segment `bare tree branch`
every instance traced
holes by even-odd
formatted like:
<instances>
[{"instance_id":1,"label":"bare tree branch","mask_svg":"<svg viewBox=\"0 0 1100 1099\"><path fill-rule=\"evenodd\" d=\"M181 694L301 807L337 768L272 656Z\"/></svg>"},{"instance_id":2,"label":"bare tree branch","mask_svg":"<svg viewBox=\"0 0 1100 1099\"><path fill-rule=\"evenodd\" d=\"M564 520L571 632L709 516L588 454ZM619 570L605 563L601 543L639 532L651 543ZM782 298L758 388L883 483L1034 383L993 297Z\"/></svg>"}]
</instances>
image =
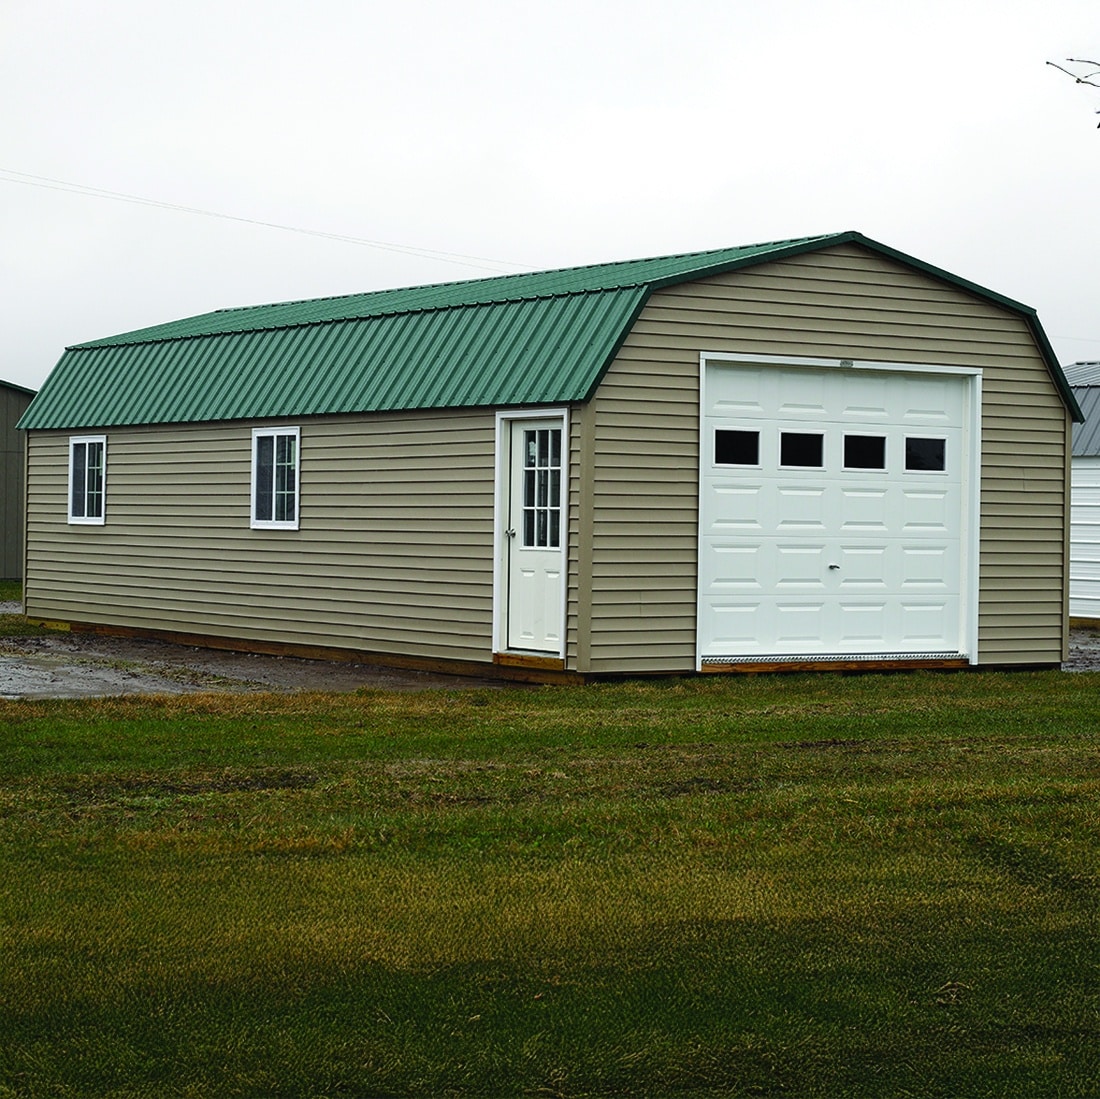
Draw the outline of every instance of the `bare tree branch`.
<instances>
[{"instance_id":1,"label":"bare tree branch","mask_svg":"<svg viewBox=\"0 0 1100 1099\"><path fill-rule=\"evenodd\" d=\"M1100 84L1091 78L1100 76L1100 62L1070 58L1066 61L1071 64L1089 65L1094 67L1093 71L1081 75L1053 62L1045 63L1070 76L1077 84L1084 84L1100 88Z\"/></svg>"},{"instance_id":2,"label":"bare tree branch","mask_svg":"<svg viewBox=\"0 0 1100 1099\"><path fill-rule=\"evenodd\" d=\"M1069 76L1078 84L1083 84L1100 89L1100 82L1093 78L1100 77L1100 62L1093 60L1086 59L1066 58L1067 65L1090 66L1089 71L1081 72L1075 72L1049 60L1046 64ZM1100 110L1095 113L1100 114Z\"/></svg>"}]
</instances>

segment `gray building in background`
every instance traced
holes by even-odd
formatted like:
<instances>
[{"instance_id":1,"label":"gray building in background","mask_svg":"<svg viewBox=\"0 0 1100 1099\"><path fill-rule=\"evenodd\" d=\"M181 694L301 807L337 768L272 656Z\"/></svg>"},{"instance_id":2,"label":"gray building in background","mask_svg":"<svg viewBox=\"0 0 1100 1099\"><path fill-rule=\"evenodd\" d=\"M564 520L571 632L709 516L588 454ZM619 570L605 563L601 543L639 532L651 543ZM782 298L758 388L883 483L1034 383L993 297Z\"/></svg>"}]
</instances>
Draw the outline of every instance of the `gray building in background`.
<instances>
[{"instance_id":1,"label":"gray building in background","mask_svg":"<svg viewBox=\"0 0 1100 1099\"><path fill-rule=\"evenodd\" d=\"M0 580L22 579L23 571L24 453L24 438L22 432L16 430L16 425L35 395L35 391L0 380Z\"/></svg>"}]
</instances>

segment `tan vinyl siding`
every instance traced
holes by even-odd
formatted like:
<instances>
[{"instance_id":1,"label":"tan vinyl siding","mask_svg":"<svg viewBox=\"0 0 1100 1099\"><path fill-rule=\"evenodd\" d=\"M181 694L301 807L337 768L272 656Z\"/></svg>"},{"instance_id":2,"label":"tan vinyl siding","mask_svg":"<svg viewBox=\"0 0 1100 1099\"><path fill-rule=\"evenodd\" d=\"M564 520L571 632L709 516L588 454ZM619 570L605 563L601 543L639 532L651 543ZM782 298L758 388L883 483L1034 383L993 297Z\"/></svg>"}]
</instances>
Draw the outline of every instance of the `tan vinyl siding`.
<instances>
[{"instance_id":1,"label":"tan vinyl siding","mask_svg":"<svg viewBox=\"0 0 1100 1099\"><path fill-rule=\"evenodd\" d=\"M31 572L27 583L28 612L42 618L429 658L491 660L493 471L494 421L490 410L455 414L438 412L301 420L301 521L299 530L250 530L251 423L108 430L106 520L104 526L70 526L66 521L68 433L34 433L30 507Z\"/></svg>"},{"instance_id":2,"label":"tan vinyl siding","mask_svg":"<svg viewBox=\"0 0 1100 1099\"><path fill-rule=\"evenodd\" d=\"M1065 526L1069 418L1023 318L1006 309L853 243L658 291L644 309L588 408L595 447L581 487L595 515L590 554L592 637L581 640L579 669L599 673L687 672L694 669L698 474L698 385L700 352L867 360L980 367L983 374L982 494L978 656L981 663L1051 663L1060 660L1064 643Z\"/></svg>"}]
</instances>

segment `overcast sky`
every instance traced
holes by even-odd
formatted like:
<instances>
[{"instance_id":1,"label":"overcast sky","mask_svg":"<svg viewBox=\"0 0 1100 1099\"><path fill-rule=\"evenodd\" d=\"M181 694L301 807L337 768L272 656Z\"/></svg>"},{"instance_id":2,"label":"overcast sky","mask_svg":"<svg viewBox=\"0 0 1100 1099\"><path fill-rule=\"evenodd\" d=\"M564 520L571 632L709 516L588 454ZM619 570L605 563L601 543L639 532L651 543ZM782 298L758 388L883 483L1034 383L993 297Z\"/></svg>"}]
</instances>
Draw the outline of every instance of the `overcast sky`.
<instances>
[{"instance_id":1,"label":"overcast sky","mask_svg":"<svg viewBox=\"0 0 1100 1099\"><path fill-rule=\"evenodd\" d=\"M0 260L4 329L0 378L38 388L66 345L219 308L733 245L853 229L1036 308L1061 362L1100 358L1100 89L1077 84L1045 62L1100 57L1100 3L1087 0L366 0L0 0Z\"/></svg>"}]
</instances>

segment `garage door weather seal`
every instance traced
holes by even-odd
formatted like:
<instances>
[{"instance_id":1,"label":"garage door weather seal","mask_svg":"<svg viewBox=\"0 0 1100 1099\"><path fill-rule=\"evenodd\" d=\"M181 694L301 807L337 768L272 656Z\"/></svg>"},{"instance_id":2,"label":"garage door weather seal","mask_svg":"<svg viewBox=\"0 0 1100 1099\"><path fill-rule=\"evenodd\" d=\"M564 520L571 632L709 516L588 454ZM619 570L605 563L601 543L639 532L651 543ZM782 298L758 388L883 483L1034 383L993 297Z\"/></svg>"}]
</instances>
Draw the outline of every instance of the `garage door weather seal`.
<instances>
[{"instance_id":1,"label":"garage door weather seal","mask_svg":"<svg viewBox=\"0 0 1100 1099\"><path fill-rule=\"evenodd\" d=\"M916 660L955 660L966 659L966 654L959 652L905 652L883 653L824 654L781 654L742 656L738 655L720 656L706 656L701 659L701 665L757 664L802 663L911 661Z\"/></svg>"}]
</instances>

